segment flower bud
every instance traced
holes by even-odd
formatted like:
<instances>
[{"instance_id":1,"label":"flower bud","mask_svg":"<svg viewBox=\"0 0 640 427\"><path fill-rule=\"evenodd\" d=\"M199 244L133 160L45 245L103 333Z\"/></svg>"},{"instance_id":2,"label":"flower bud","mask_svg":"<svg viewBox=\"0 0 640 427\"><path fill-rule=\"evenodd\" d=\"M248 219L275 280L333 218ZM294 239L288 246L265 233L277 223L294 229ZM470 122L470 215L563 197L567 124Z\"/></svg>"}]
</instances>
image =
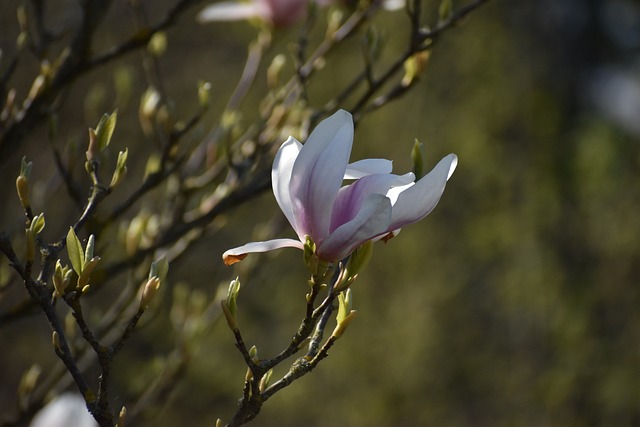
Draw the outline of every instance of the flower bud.
<instances>
[{"instance_id":1,"label":"flower bud","mask_svg":"<svg viewBox=\"0 0 640 427\"><path fill-rule=\"evenodd\" d=\"M116 425L116 427L125 427L125 423L126 419L127 411L125 406L124 405L121 409L120 413L119 411L118 421Z\"/></svg>"},{"instance_id":2,"label":"flower bud","mask_svg":"<svg viewBox=\"0 0 640 427\"><path fill-rule=\"evenodd\" d=\"M94 161L98 152L98 139L95 130L89 128L88 132L89 134L89 141L88 148L86 152L86 158L88 163L87 165L87 169L90 173L92 167L90 164Z\"/></svg>"},{"instance_id":3,"label":"flower bud","mask_svg":"<svg viewBox=\"0 0 640 427\"><path fill-rule=\"evenodd\" d=\"M20 381L17 392L17 393L22 405L22 403L26 403L29 396L35 388L40 377L42 373L42 369L38 364L34 364L24 373Z\"/></svg>"},{"instance_id":4,"label":"flower bud","mask_svg":"<svg viewBox=\"0 0 640 427\"><path fill-rule=\"evenodd\" d=\"M60 344L59 335L57 331L53 331L52 334L52 343L56 351L61 351L60 346Z\"/></svg>"},{"instance_id":5,"label":"flower bud","mask_svg":"<svg viewBox=\"0 0 640 427\"><path fill-rule=\"evenodd\" d=\"M156 294L161 284L160 280L156 275L147 280L142 293L140 309L145 310L147 309L151 301Z\"/></svg>"},{"instance_id":6,"label":"flower bud","mask_svg":"<svg viewBox=\"0 0 640 427\"><path fill-rule=\"evenodd\" d=\"M158 57L162 56L166 52L167 46L167 37L165 32L159 31L153 34L147 45L147 49L153 56Z\"/></svg>"},{"instance_id":7,"label":"flower bud","mask_svg":"<svg viewBox=\"0 0 640 427\"><path fill-rule=\"evenodd\" d=\"M24 209L28 209L30 207L29 194L29 187L28 180L24 175L19 175L16 180L16 188L19 199L21 204Z\"/></svg>"},{"instance_id":8,"label":"flower bud","mask_svg":"<svg viewBox=\"0 0 640 427\"><path fill-rule=\"evenodd\" d=\"M280 74L286 62L286 56L278 53L273 59L267 70L267 80L269 88L275 88L278 84Z\"/></svg>"}]
</instances>

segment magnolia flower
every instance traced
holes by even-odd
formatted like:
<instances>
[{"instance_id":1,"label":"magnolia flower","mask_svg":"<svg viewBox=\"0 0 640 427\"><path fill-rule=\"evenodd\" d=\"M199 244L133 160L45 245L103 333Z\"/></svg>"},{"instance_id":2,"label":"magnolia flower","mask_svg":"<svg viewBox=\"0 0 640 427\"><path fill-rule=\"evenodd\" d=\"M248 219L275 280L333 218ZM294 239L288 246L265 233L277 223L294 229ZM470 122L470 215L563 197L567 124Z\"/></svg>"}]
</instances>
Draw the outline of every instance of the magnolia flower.
<instances>
[{"instance_id":1,"label":"magnolia flower","mask_svg":"<svg viewBox=\"0 0 640 427\"><path fill-rule=\"evenodd\" d=\"M258 0L238 1L229 0L217 2L206 7L196 16L200 23L224 21L257 20L281 28L292 26L305 17L309 3L312 2L320 6L327 6L334 3L342 3L351 8L355 7L358 1L342 0ZM405 0L383 0L381 4L383 9L390 11L397 11L405 8Z\"/></svg>"},{"instance_id":2,"label":"magnolia flower","mask_svg":"<svg viewBox=\"0 0 640 427\"><path fill-rule=\"evenodd\" d=\"M347 257L358 247L367 241L395 235L401 227L416 222L430 213L436 206L444 190L446 183L458 164L456 155L450 154L442 159L431 172L415 183L413 172L402 175L391 174L392 166L391 161L383 159L368 159L349 164L354 129L350 113L340 110L319 124L312 132L304 145L290 136L279 149L272 166L272 187L277 203L297 234L298 239L279 239L251 243L226 251L223 255L224 264L230 265L241 260L249 253L264 252L285 247L303 248L308 236L315 244L316 254L323 261L334 262ZM356 180L343 187L343 180Z\"/></svg>"},{"instance_id":3,"label":"magnolia flower","mask_svg":"<svg viewBox=\"0 0 640 427\"><path fill-rule=\"evenodd\" d=\"M69 393L65 393L50 402L36 414L29 427L98 427L98 425L87 409L85 401L80 395Z\"/></svg>"},{"instance_id":4,"label":"magnolia flower","mask_svg":"<svg viewBox=\"0 0 640 427\"><path fill-rule=\"evenodd\" d=\"M272 24L277 27L285 27L293 25L305 16L309 0L252 0L247 2L231 1L222 1L208 6L199 13L198 18L199 22L224 21L231 21L255 19Z\"/></svg>"}]
</instances>

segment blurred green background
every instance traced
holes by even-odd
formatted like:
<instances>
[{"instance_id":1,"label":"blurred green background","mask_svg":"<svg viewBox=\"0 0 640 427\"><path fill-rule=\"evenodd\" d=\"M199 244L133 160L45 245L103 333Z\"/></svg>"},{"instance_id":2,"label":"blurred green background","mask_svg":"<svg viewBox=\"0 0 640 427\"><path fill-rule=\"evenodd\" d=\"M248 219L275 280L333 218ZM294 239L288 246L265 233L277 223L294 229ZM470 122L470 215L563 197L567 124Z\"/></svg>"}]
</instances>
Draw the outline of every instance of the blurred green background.
<instances>
[{"instance_id":1,"label":"blurred green background","mask_svg":"<svg viewBox=\"0 0 640 427\"><path fill-rule=\"evenodd\" d=\"M357 318L317 370L269 400L254 426L640 426L640 24L640 4L630 0L547 0L526 2L491 1L437 41L421 82L404 98L363 118L356 131L353 158L378 157L393 158L395 172L411 170L410 151L415 137L424 143L429 168L450 151L459 155L459 164L436 211L386 244L376 244L373 262L353 287ZM207 299L214 298L218 284L241 274L240 321L246 341L267 357L278 351L295 330L301 316L307 276L299 252L291 250L255 258L257 266L245 275L219 262L223 250L250 241L269 219L283 220L270 192L231 213L222 232L205 238L172 265L168 280L200 290ZM212 82L212 109L205 121L221 111L245 60L246 46L258 32L246 23L195 25L193 10L168 32L168 48L158 62L167 90L185 117L197 109L196 80ZM229 419L235 408L246 369L223 320L210 325L165 405L149 408L155 415L149 426L213 425L217 417ZM60 112L60 141L84 142L87 127L94 125L103 113L119 107L118 149L128 146L139 163L127 179L141 179L146 146L137 122L137 100L143 90L139 55L134 53L82 78L68 94ZM22 221L13 185L23 154L34 162L33 179L42 181L35 194L61 196L46 218L51 239L75 213L64 213L64 190L51 178L54 169L43 129L34 129L19 151L2 161L0 229L18 234ZM35 361L47 369L57 363L51 349L49 328L42 314L0 325L0 412L13 411L15 390L23 372ZM167 354L171 341L167 318L172 295L168 289L163 308L135 334L115 366L121 372L112 391L116 408L152 380L157 356ZM335 53L309 89L310 103L320 106L362 67L358 35ZM99 33L97 48L109 47L134 29L125 1L116 1ZM404 47L404 13L383 12L375 21L386 41L382 62ZM15 0L0 2L0 47L9 54L15 44ZM52 28L78 19L75 1L52 1L49 5ZM288 50L300 28L277 31L269 55ZM242 104L248 121L255 116L265 77L259 77L256 91ZM131 100L116 94L113 75L126 72L132 82ZM26 295L16 283L0 295L0 311ZM146 2L150 22L160 18L172 1ZM426 0L424 16L434 23L438 3ZM108 292L89 298L89 305L100 306ZM12 81L24 96L29 79Z\"/></svg>"}]
</instances>

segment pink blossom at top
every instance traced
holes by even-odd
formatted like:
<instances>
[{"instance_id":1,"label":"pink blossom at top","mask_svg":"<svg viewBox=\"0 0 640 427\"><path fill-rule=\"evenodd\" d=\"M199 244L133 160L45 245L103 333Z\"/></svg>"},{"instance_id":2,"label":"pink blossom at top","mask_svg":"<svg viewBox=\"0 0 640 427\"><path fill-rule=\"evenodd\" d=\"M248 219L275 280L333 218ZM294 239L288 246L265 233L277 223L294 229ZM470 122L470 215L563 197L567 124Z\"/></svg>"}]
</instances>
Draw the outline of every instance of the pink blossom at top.
<instances>
[{"instance_id":1,"label":"pink blossom at top","mask_svg":"<svg viewBox=\"0 0 640 427\"><path fill-rule=\"evenodd\" d=\"M351 254L357 247L370 240L383 237L423 218L433 210L439 201L447 182L457 165L457 155L450 154L442 159L432 171L416 182L414 174L395 175L391 173L393 163L385 159L367 159L349 164L354 130L351 114L341 109L316 127L303 145L291 136L282 144L275 158L272 169L272 187L277 203L298 236L298 240L290 239L276 239L263 242L254 242L226 251L222 257L227 265L240 261L249 253L268 251L284 247L303 249L307 236L315 243L317 256L321 259L330 262L341 260ZM351 183L343 186L343 180L355 180Z\"/></svg>"},{"instance_id":2,"label":"pink blossom at top","mask_svg":"<svg viewBox=\"0 0 640 427\"><path fill-rule=\"evenodd\" d=\"M252 0L247 2L231 1L222 1L208 6L199 13L198 18L199 22L224 21L230 21L256 19L269 23L277 27L287 27L294 24L303 18L306 14L309 0Z\"/></svg>"}]
</instances>

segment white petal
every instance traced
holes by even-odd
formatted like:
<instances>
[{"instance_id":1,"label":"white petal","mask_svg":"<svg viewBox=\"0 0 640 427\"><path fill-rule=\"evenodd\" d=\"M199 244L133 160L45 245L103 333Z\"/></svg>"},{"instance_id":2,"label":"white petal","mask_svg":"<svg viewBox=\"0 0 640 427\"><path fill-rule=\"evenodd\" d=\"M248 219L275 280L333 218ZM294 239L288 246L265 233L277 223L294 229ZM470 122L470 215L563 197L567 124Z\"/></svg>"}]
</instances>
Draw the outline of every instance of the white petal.
<instances>
[{"instance_id":1,"label":"white petal","mask_svg":"<svg viewBox=\"0 0 640 427\"><path fill-rule=\"evenodd\" d=\"M349 164L345 173L344 179L358 179L371 174L388 174L392 172L392 161L385 159L364 159Z\"/></svg>"},{"instance_id":2,"label":"white petal","mask_svg":"<svg viewBox=\"0 0 640 427\"><path fill-rule=\"evenodd\" d=\"M201 23L216 21L235 21L255 18L268 19L269 12L264 5L259 2L244 3L229 1L225 1L216 3L205 8L197 15L197 21Z\"/></svg>"},{"instance_id":3,"label":"white petal","mask_svg":"<svg viewBox=\"0 0 640 427\"><path fill-rule=\"evenodd\" d=\"M396 11L405 8L406 2L406 0L383 0L383 6L384 10L391 11Z\"/></svg>"},{"instance_id":4,"label":"white petal","mask_svg":"<svg viewBox=\"0 0 640 427\"><path fill-rule=\"evenodd\" d=\"M64 393L50 402L33 417L30 427L99 427L89 412L83 397L79 395L71 393Z\"/></svg>"},{"instance_id":5,"label":"white petal","mask_svg":"<svg viewBox=\"0 0 640 427\"><path fill-rule=\"evenodd\" d=\"M294 229L297 232L298 230L293 212L290 194L290 183L293 166L303 145L293 137L289 137L282 145L278 151L274 160L272 168L272 186L275 198L279 206ZM304 240L304 234L298 233L299 239Z\"/></svg>"},{"instance_id":6,"label":"white petal","mask_svg":"<svg viewBox=\"0 0 640 427\"><path fill-rule=\"evenodd\" d=\"M340 110L320 123L310 135L299 154L294 164L291 177L290 194L294 216L296 221L298 235L309 235L318 245L328 234L332 206L343 180L351 150L353 139L353 122L350 114L344 110Z\"/></svg>"},{"instance_id":7,"label":"white petal","mask_svg":"<svg viewBox=\"0 0 640 427\"><path fill-rule=\"evenodd\" d=\"M382 194L370 194L355 218L339 227L318 247L318 255L322 258L329 261L336 261L344 258L363 243L385 232L388 228L391 218L391 214L392 208L389 199Z\"/></svg>"},{"instance_id":8,"label":"white petal","mask_svg":"<svg viewBox=\"0 0 640 427\"><path fill-rule=\"evenodd\" d=\"M431 212L437 204L444 190L447 181L450 177L455 169L457 164L457 156L453 153L444 158L436 165L432 171L421 179L414 185L399 194L396 202L393 207L392 220L389 230L400 228L408 224L418 221Z\"/></svg>"},{"instance_id":9,"label":"white petal","mask_svg":"<svg viewBox=\"0 0 640 427\"><path fill-rule=\"evenodd\" d=\"M300 241L292 239L274 239L269 241L257 242L253 242L226 251L222 256L223 261L228 265L238 262L244 258L248 253L258 253L265 252L286 247L295 247L293 248L303 249L303 245Z\"/></svg>"}]
</instances>

